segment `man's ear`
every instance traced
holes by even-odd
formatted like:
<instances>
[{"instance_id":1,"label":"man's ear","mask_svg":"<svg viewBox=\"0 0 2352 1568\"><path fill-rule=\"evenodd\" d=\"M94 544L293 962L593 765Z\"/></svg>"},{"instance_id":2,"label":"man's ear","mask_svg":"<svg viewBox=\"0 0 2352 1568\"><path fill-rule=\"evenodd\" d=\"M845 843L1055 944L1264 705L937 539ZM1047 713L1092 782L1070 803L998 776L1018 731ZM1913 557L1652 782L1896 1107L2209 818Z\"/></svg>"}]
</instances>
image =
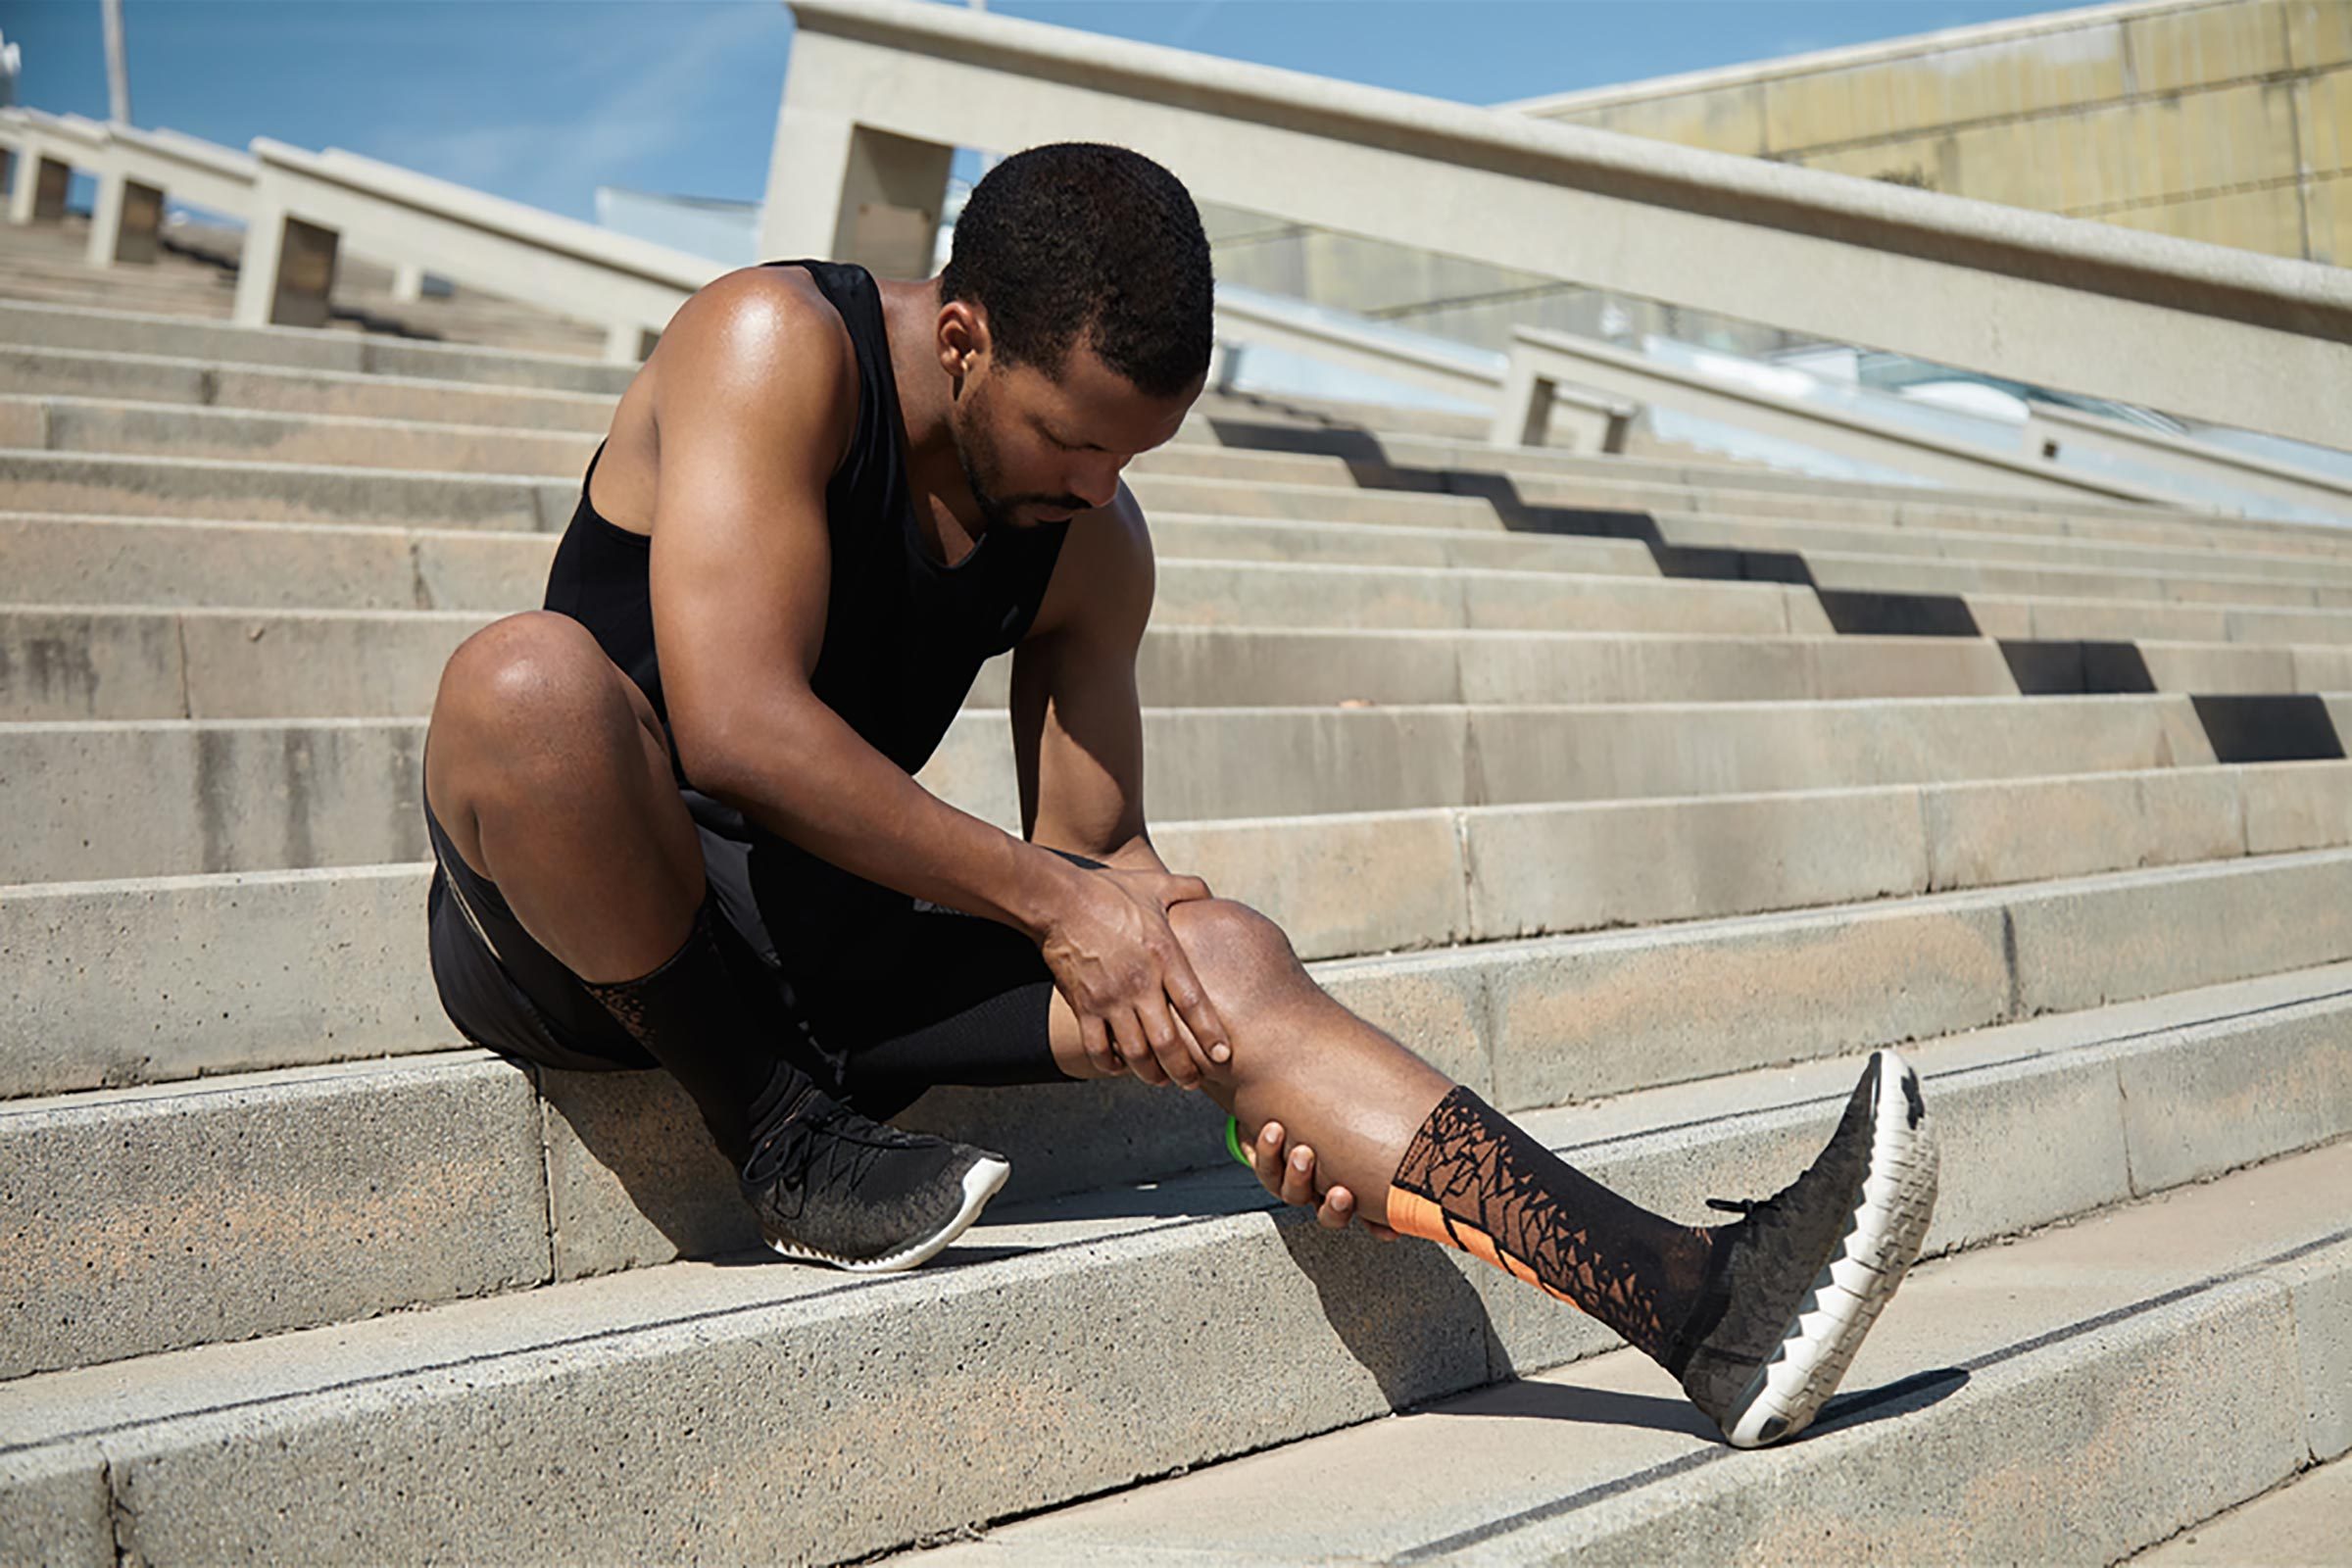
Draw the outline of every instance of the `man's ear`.
<instances>
[{"instance_id":1,"label":"man's ear","mask_svg":"<svg viewBox=\"0 0 2352 1568\"><path fill-rule=\"evenodd\" d=\"M971 302L954 301L942 307L936 329L936 346L943 368L953 376L968 372L975 360L989 351L990 341L985 309Z\"/></svg>"}]
</instances>

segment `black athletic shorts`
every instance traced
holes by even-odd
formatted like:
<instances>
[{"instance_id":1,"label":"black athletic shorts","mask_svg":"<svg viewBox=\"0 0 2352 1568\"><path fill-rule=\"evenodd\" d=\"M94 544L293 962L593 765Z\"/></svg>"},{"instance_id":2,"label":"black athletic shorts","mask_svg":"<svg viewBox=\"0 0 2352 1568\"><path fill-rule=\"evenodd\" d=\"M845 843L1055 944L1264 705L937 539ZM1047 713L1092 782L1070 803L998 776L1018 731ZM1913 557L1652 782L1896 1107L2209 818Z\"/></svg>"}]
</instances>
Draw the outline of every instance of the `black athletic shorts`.
<instances>
[{"instance_id":1,"label":"black athletic shorts","mask_svg":"<svg viewBox=\"0 0 2352 1568\"><path fill-rule=\"evenodd\" d=\"M724 917L767 962L785 1009L799 1024L777 1045L825 1088L877 1119L896 1113L934 1084L1000 1084L1066 1081L1050 1053L1049 1018L1054 982L1039 951L1022 933L998 922L898 895L894 904L864 900L854 918L814 922L827 932L808 952L779 954L751 889L749 845L712 828L730 813L691 790L682 791L702 842L707 881ZM568 970L521 928L495 884L473 872L458 855L427 803L423 808L437 867L428 892L429 956L439 996L452 1022L473 1044L541 1065L569 1070L638 1070L658 1065Z\"/></svg>"}]
</instances>

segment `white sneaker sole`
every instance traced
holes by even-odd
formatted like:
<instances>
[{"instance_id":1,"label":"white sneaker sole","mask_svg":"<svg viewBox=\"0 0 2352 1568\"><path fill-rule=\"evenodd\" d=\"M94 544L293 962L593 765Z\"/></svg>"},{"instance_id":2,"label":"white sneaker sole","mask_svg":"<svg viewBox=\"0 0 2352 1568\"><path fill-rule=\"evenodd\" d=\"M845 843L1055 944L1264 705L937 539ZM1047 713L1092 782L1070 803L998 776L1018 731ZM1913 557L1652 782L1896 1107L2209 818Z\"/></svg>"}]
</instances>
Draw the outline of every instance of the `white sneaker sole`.
<instances>
[{"instance_id":1,"label":"white sneaker sole","mask_svg":"<svg viewBox=\"0 0 2352 1568\"><path fill-rule=\"evenodd\" d=\"M1934 1129L1921 1104L1917 1073L1890 1051L1874 1053L1875 1092L1872 1144L1861 1193L1835 1254L1814 1281L1775 1351L1748 1386L1725 1422L1728 1441L1736 1447L1756 1447L1794 1436L1805 1428L1836 1390L1865 1336L1918 1255L1928 1231L1937 1188L1938 1154Z\"/></svg>"},{"instance_id":2,"label":"white sneaker sole","mask_svg":"<svg viewBox=\"0 0 2352 1568\"><path fill-rule=\"evenodd\" d=\"M788 1243L769 1241L770 1249L786 1257L830 1265L853 1273L872 1274L910 1270L936 1255L969 1228L1009 1176L1010 1163L1000 1159L981 1159L968 1170L962 1180L963 1197L957 1212L940 1229L900 1250L870 1259L852 1259Z\"/></svg>"}]
</instances>

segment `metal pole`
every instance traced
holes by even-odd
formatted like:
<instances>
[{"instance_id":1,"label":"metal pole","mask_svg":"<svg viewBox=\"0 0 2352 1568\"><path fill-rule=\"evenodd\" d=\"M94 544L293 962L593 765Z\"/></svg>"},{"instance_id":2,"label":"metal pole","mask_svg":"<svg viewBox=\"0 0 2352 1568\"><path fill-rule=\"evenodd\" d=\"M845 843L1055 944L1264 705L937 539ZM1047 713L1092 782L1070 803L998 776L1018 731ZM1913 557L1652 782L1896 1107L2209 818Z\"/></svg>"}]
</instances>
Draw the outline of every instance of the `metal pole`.
<instances>
[{"instance_id":1,"label":"metal pole","mask_svg":"<svg viewBox=\"0 0 2352 1568\"><path fill-rule=\"evenodd\" d=\"M127 125L133 121L124 50L121 0L101 0L110 96L110 121Z\"/></svg>"}]
</instances>

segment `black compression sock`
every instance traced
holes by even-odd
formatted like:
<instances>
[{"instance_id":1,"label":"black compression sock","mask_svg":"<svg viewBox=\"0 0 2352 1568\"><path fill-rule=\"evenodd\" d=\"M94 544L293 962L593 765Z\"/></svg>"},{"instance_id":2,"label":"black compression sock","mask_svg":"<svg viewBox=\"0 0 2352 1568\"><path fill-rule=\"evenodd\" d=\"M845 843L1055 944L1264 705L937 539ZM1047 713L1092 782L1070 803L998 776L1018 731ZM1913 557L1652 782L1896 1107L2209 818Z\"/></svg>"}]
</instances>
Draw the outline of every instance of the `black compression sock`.
<instances>
[{"instance_id":1,"label":"black compression sock","mask_svg":"<svg viewBox=\"0 0 2352 1568\"><path fill-rule=\"evenodd\" d=\"M1387 1218L1392 1228L1466 1250L1584 1310L1663 1363L1703 1291L1712 1245L1709 1232L1678 1225L1638 1205L1569 1165L1468 1090L1457 1084L1431 1113L1408 1147L1388 1194Z\"/></svg>"},{"instance_id":2,"label":"black compression sock","mask_svg":"<svg viewBox=\"0 0 2352 1568\"><path fill-rule=\"evenodd\" d=\"M724 922L708 894L680 950L652 972L631 982L583 984L636 1041L684 1086L696 1102L715 1143L740 1173L758 1140L813 1086L809 1077L778 1052L794 1022L746 949L731 959L717 928Z\"/></svg>"}]
</instances>

